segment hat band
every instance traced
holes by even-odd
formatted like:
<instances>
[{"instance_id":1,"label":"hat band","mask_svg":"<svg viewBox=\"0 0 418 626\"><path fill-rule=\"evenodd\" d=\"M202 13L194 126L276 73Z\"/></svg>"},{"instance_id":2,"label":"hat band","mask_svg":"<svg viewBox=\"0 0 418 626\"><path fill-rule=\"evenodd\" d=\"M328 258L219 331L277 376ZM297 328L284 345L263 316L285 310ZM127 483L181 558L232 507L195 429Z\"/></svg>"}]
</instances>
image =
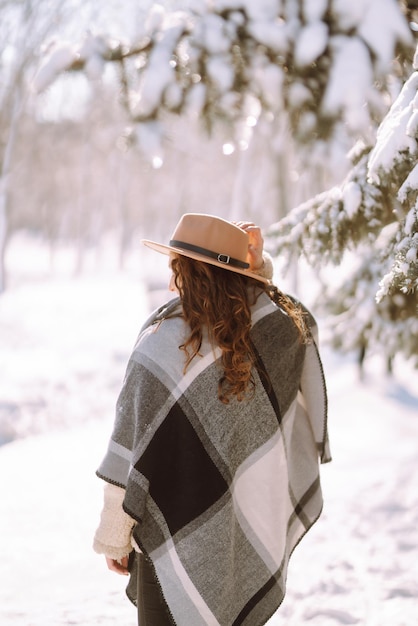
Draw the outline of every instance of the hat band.
<instances>
[{"instance_id":1,"label":"hat band","mask_svg":"<svg viewBox=\"0 0 418 626\"><path fill-rule=\"evenodd\" d=\"M201 254L208 257L216 260L220 263L227 265L244 269L247 269L251 266L247 263L233 258L228 255L214 252L210 250L197 246L184 242L177 240L170 240L169 245L175 247Z\"/></svg>"}]
</instances>

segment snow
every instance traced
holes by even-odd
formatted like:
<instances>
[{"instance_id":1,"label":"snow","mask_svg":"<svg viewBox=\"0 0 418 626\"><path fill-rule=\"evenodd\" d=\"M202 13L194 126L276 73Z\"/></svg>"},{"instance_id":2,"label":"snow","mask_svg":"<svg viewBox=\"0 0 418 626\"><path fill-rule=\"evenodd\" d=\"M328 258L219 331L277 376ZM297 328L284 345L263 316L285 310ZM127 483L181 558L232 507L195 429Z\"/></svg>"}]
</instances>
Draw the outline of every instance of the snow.
<instances>
[{"instance_id":1,"label":"snow","mask_svg":"<svg viewBox=\"0 0 418 626\"><path fill-rule=\"evenodd\" d=\"M413 248L410 248L407 252L405 256L408 263L415 263L417 260L417 249Z\"/></svg>"},{"instance_id":2,"label":"snow","mask_svg":"<svg viewBox=\"0 0 418 626\"><path fill-rule=\"evenodd\" d=\"M155 45L149 56L147 67L142 74L140 96L137 105L133 111L134 116L144 116L151 115L158 107L162 99L165 90L171 83L175 81L174 69L170 64L174 48L180 35L183 27L180 25L168 29L162 32L160 39Z\"/></svg>"},{"instance_id":3,"label":"snow","mask_svg":"<svg viewBox=\"0 0 418 626\"><path fill-rule=\"evenodd\" d=\"M251 20L248 25L248 31L256 41L270 48L276 52L283 54L287 52L288 44L288 30L285 24L274 20L270 22L259 20Z\"/></svg>"},{"instance_id":4,"label":"snow","mask_svg":"<svg viewBox=\"0 0 418 626\"><path fill-rule=\"evenodd\" d=\"M362 197L361 189L359 185L354 181L349 181L343 188L342 193L343 197L344 209L350 219L353 219L354 215L359 209L361 205Z\"/></svg>"},{"instance_id":5,"label":"snow","mask_svg":"<svg viewBox=\"0 0 418 626\"><path fill-rule=\"evenodd\" d=\"M209 54L217 55L218 54L227 53L231 47L231 38L236 34L233 32L228 33L227 26L227 22L219 16L209 14L202 19L201 22L196 25L194 36L196 43L206 49ZM232 28L232 32L236 29ZM233 23L230 24L233 28Z\"/></svg>"},{"instance_id":6,"label":"snow","mask_svg":"<svg viewBox=\"0 0 418 626\"><path fill-rule=\"evenodd\" d=\"M145 23L146 33L153 33L157 31L162 27L166 13L164 7L159 4L153 4L150 9L147 15Z\"/></svg>"},{"instance_id":7,"label":"snow","mask_svg":"<svg viewBox=\"0 0 418 626\"><path fill-rule=\"evenodd\" d=\"M358 33L370 47L376 55L378 62L378 67L382 74L386 71L395 55L396 46L399 40L405 45L413 45L413 41L411 33L405 20L399 10L398 4L392 0L370 0L368 4L363 20L359 28Z\"/></svg>"},{"instance_id":8,"label":"snow","mask_svg":"<svg viewBox=\"0 0 418 626\"><path fill-rule=\"evenodd\" d=\"M387 172L393 167L396 162L401 160L401 156L404 151L414 154L417 148L415 138L408 135L407 130L411 120L414 116L415 108L415 99L418 87L418 72L414 72L406 82L403 87L399 95L391 107L385 118L379 127L377 135L376 143L369 156L368 169L368 175L371 180L379 182L379 175L383 172Z\"/></svg>"},{"instance_id":9,"label":"snow","mask_svg":"<svg viewBox=\"0 0 418 626\"><path fill-rule=\"evenodd\" d=\"M379 288L376 293L376 301L377 303L381 302L384 297L389 293L391 285L395 279L395 273L393 269L383 277L379 283Z\"/></svg>"},{"instance_id":10,"label":"snow","mask_svg":"<svg viewBox=\"0 0 418 626\"><path fill-rule=\"evenodd\" d=\"M108 43L102 35L91 33L93 32L88 31L82 44L79 50L79 55L80 59L85 59L85 70L88 77L93 80L99 79L103 74L105 67L104 55L106 55Z\"/></svg>"},{"instance_id":11,"label":"snow","mask_svg":"<svg viewBox=\"0 0 418 626\"><path fill-rule=\"evenodd\" d=\"M256 82L259 84L262 95L265 100L273 110L280 108L282 96L282 87L285 76L283 70L272 63L266 62L264 64L260 63L256 66L256 62L254 59L254 69L253 71Z\"/></svg>"},{"instance_id":12,"label":"snow","mask_svg":"<svg viewBox=\"0 0 418 626\"><path fill-rule=\"evenodd\" d=\"M338 35L330 38L330 43L333 50L334 61L330 71L330 77L325 92L322 105L323 112L332 115L339 111L343 111L345 120L351 129L358 129L364 127L368 113L363 105L368 99L368 93L373 82L373 72L369 53L365 44L360 38ZM351 89L347 89L348 83Z\"/></svg>"},{"instance_id":13,"label":"snow","mask_svg":"<svg viewBox=\"0 0 418 626\"><path fill-rule=\"evenodd\" d=\"M34 78L33 83L33 89L40 94L43 91L53 83L61 72L71 66L78 57L77 52L74 48L74 46L67 42L59 42L61 43L52 45L44 61Z\"/></svg>"},{"instance_id":14,"label":"snow","mask_svg":"<svg viewBox=\"0 0 418 626\"><path fill-rule=\"evenodd\" d=\"M202 83L197 83L190 88L187 98L187 114L193 119L198 119L205 104L206 96L206 86Z\"/></svg>"},{"instance_id":15,"label":"snow","mask_svg":"<svg viewBox=\"0 0 418 626\"><path fill-rule=\"evenodd\" d=\"M412 169L403 183L399 189L397 196L400 202L404 202L407 201L408 192L418 189L418 163ZM408 224L408 218L406 221L405 232L409 235L411 231L407 224Z\"/></svg>"},{"instance_id":16,"label":"snow","mask_svg":"<svg viewBox=\"0 0 418 626\"><path fill-rule=\"evenodd\" d=\"M348 3L347 0L334 0L333 5L333 11L338 19L338 20L341 25L342 29L347 30L351 29L357 26L364 17L368 0L352 0Z\"/></svg>"},{"instance_id":17,"label":"snow","mask_svg":"<svg viewBox=\"0 0 418 626\"><path fill-rule=\"evenodd\" d=\"M416 223L418 215L417 214L417 209L418 208L415 207L411 208L406 217L404 230L407 235L412 235L413 233L413 228L415 223Z\"/></svg>"},{"instance_id":18,"label":"snow","mask_svg":"<svg viewBox=\"0 0 418 626\"><path fill-rule=\"evenodd\" d=\"M296 65L302 67L307 66L316 61L316 60L325 50L328 44L328 26L323 22L319 20L318 21L310 23L302 29L295 45L295 53L294 51Z\"/></svg>"},{"instance_id":19,"label":"snow","mask_svg":"<svg viewBox=\"0 0 418 626\"><path fill-rule=\"evenodd\" d=\"M145 254L133 260L124 273L91 265L79 279L72 276L63 258L52 276L46 269L47 256L40 257L26 244L11 250L9 257L13 262L10 290L0 298L0 409L0 428L4 426L7 407L12 409L21 429L8 433L17 439L0 447L0 581L0 623L5 626L135 625L135 610L124 595L126 579L108 571L102 558L93 552L91 544L101 505L102 485L94 473L104 453L113 420L113 409L132 345L148 309L165 300L165 265ZM296 549L290 564L286 599L268 626L336 626L354 623L361 626L415 626L418 609L418 492L416 479L418 424L418 373L402 361L395 361L394 379L383 376L384 365L376 356L365 362L365 380L361 383L353 360L322 350L329 391L329 420L333 462L321 467L325 507L321 518ZM310 294L312 286L308 277L300 292ZM154 291L148 291L144 279L154 280Z\"/></svg>"},{"instance_id":20,"label":"snow","mask_svg":"<svg viewBox=\"0 0 418 626\"><path fill-rule=\"evenodd\" d=\"M328 7L328 0L305 0L303 4L303 16L307 22L314 22L323 18Z\"/></svg>"},{"instance_id":21,"label":"snow","mask_svg":"<svg viewBox=\"0 0 418 626\"><path fill-rule=\"evenodd\" d=\"M232 87L234 80L234 71L232 66L230 65L228 57L216 56L208 59L206 66L207 73L211 80L217 87L221 93L226 92Z\"/></svg>"}]
</instances>

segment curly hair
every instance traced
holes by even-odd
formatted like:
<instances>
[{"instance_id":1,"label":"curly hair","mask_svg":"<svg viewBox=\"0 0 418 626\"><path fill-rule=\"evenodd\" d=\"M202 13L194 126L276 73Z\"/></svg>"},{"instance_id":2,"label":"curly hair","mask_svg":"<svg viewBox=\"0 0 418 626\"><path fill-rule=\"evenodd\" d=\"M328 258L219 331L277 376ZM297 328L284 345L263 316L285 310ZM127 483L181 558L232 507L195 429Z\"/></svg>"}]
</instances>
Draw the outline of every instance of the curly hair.
<instances>
[{"instance_id":1,"label":"curly hair","mask_svg":"<svg viewBox=\"0 0 418 626\"><path fill-rule=\"evenodd\" d=\"M223 370L218 386L218 398L226 404L233 395L238 401L242 401L246 395L254 392L253 368L256 364L256 357L250 335L252 325L251 314L251 307L263 291L292 318L298 330L301 341L306 342L307 328L301 308L273 285L266 285L256 280L237 273L232 274L223 268L197 261L181 255L173 255L171 259L171 267L174 277L174 281L182 302L183 316L190 328L190 335L180 347L186 353L185 371L194 357L198 355L202 344L204 327L207 330L210 342L221 349L221 363Z\"/></svg>"}]
</instances>

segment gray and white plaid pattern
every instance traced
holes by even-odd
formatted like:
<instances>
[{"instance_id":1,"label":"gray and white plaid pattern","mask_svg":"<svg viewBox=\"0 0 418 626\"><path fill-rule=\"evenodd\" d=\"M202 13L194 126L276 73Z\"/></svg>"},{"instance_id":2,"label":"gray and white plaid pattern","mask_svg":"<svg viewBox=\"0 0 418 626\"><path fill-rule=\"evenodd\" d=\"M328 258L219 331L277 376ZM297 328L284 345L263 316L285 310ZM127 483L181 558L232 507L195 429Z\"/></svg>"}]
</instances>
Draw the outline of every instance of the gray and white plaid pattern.
<instances>
[{"instance_id":1,"label":"gray and white plaid pattern","mask_svg":"<svg viewBox=\"0 0 418 626\"><path fill-rule=\"evenodd\" d=\"M262 626L278 608L284 597L288 560L294 548L320 515L322 506L318 463L330 461L327 432L327 405L325 381L316 344L302 345L292 321L263 293L253 308L252 339L259 361L255 374L256 388L254 396L243 402L220 403L216 395L220 375L219 352L205 340L199 353L183 376L184 353L178 348L187 331L178 301L174 301L149 319L140 335L128 365L125 381L118 400L114 430L108 451L98 471L99 477L126 488L124 508L138 522L134 529L135 540L152 562L174 624L181 626Z\"/></svg>"}]
</instances>

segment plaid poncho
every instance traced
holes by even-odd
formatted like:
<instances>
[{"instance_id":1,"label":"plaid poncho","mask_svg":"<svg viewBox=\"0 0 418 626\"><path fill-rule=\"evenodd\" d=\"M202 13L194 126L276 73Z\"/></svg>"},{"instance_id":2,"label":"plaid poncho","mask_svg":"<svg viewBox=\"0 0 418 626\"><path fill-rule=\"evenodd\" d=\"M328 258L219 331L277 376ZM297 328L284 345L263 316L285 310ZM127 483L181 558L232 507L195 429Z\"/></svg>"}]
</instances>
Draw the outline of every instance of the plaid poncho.
<instances>
[{"instance_id":1,"label":"plaid poncho","mask_svg":"<svg viewBox=\"0 0 418 626\"><path fill-rule=\"evenodd\" d=\"M107 453L97 473L104 480L126 488L124 510L138 522L134 529L134 538L153 565L173 622L179 626L234 625L258 626L266 623L284 599L287 567L292 550L320 515L322 504L318 462L329 462L326 421L326 388L316 344L301 345L293 322L263 293L253 308L252 340L259 358L258 370L268 372L268 378L255 371L256 389L253 397L241 402L233 399L226 405L217 398L220 353L204 340L200 357L195 357L183 376L184 352L178 348L188 332L179 307L174 301L152 318L140 335L131 357L118 403L114 430Z\"/></svg>"}]
</instances>

